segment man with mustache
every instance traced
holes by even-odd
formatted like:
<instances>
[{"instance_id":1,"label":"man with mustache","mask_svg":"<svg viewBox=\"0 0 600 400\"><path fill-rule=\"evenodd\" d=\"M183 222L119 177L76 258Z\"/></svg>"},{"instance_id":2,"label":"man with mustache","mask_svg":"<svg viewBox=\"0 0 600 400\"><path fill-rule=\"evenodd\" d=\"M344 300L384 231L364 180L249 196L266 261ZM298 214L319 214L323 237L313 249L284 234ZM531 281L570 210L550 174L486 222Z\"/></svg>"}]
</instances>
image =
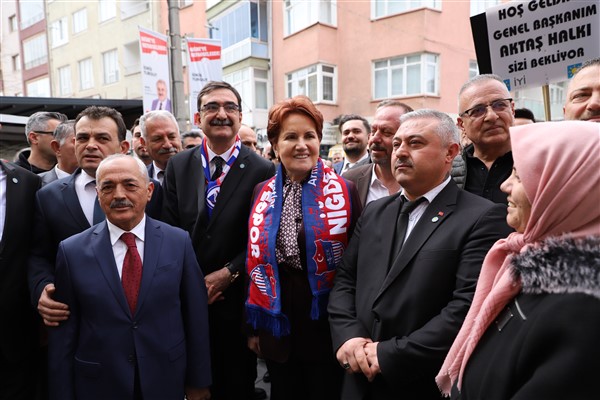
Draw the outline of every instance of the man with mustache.
<instances>
[{"instance_id":1,"label":"man with mustache","mask_svg":"<svg viewBox=\"0 0 600 400\"><path fill-rule=\"evenodd\" d=\"M36 306L46 325L55 326L69 317L68 306L53 300L55 263L58 245L61 241L90 227L104 220L104 215L97 201L95 174L100 162L109 155L128 152L129 144L126 139L126 127L121 114L112 108L92 106L82 111L75 120L75 153L79 167L71 176L52 182L37 192L32 250L28 262L28 276L32 303ZM152 217L160 217L161 190L154 190L146 211Z\"/></svg>"},{"instance_id":2,"label":"man with mustache","mask_svg":"<svg viewBox=\"0 0 600 400\"><path fill-rule=\"evenodd\" d=\"M418 110L400 116L400 127L393 137L392 167L395 178L402 189L400 193L377 200L368 204L358 222L351 241L338 268L328 307L334 349L340 365L347 370L344 380L342 396L344 400L362 399L389 400L401 398L426 400L441 398L434 379L461 325L470 305L483 259L493 243L508 234L505 207L460 189L450 177L452 162L459 151L458 129L450 117L435 110Z\"/></svg>"},{"instance_id":3,"label":"man with mustache","mask_svg":"<svg viewBox=\"0 0 600 400\"><path fill-rule=\"evenodd\" d=\"M400 190L400 186L394 177L391 169L392 141L394 135L400 125L400 116L414 110L409 106L396 100L383 100L377 107L371 128L371 132L368 143L370 156L372 163L354 167L343 174L344 178L354 182L357 188L363 207L370 202L396 193Z\"/></svg>"},{"instance_id":4,"label":"man with mustache","mask_svg":"<svg viewBox=\"0 0 600 400\"><path fill-rule=\"evenodd\" d=\"M600 122L600 57L586 61L569 83L566 103L563 109L566 120L580 120L596 122Z\"/></svg>"},{"instance_id":5,"label":"man with mustache","mask_svg":"<svg viewBox=\"0 0 600 400\"><path fill-rule=\"evenodd\" d=\"M274 165L243 145L238 134L242 120L241 98L237 90L226 82L208 82L199 93L197 101L198 111L195 115L195 122L202 130L205 136L203 143L188 151L181 152L169 160L163 185L165 195L163 211L163 221L189 231L199 263L205 276L205 282L209 297L209 320L211 344L213 383L211 390L212 399L241 400L255 398L254 383L256 376L256 356L248 349L246 335L242 330L245 278L245 266L249 216L253 190L256 185L274 175Z\"/></svg>"},{"instance_id":6,"label":"man with mustache","mask_svg":"<svg viewBox=\"0 0 600 400\"><path fill-rule=\"evenodd\" d=\"M164 177L164 171L170 158L182 150L182 144L178 125L176 119L170 112L163 110L158 110L149 112L140 117L141 140L141 144L145 146L152 160L152 164L148 165L148 172L150 177L158 181L162 184Z\"/></svg>"},{"instance_id":7,"label":"man with mustache","mask_svg":"<svg viewBox=\"0 0 600 400\"><path fill-rule=\"evenodd\" d=\"M345 158L341 161L334 164L334 169L338 174L342 174L346 171L355 167L370 163L369 155L367 151L367 147L370 129L368 121L360 115L352 114L340 116L339 129L342 135L342 141Z\"/></svg>"},{"instance_id":8,"label":"man with mustache","mask_svg":"<svg viewBox=\"0 0 600 400\"><path fill-rule=\"evenodd\" d=\"M454 161L452 175L459 187L497 203L506 204L507 195L500 190L500 184L510 176L513 166L509 129L514 123L514 103L506 86L499 76L490 74L482 74L472 78L463 85L459 93L459 115L457 119L457 125L472 143L464 148L459 157Z\"/></svg>"},{"instance_id":9,"label":"man with mustache","mask_svg":"<svg viewBox=\"0 0 600 400\"><path fill-rule=\"evenodd\" d=\"M72 314L69 319L49 332L49 373L50 399L180 399L209 400L209 387L211 381L206 289L202 286L202 276L187 232L147 217L144 211L155 186L149 179L146 167L141 160L125 155L110 155L99 164L96 174L98 200L106 216L106 221L60 242L56 270L56 297L70 306Z\"/></svg>"}]
</instances>

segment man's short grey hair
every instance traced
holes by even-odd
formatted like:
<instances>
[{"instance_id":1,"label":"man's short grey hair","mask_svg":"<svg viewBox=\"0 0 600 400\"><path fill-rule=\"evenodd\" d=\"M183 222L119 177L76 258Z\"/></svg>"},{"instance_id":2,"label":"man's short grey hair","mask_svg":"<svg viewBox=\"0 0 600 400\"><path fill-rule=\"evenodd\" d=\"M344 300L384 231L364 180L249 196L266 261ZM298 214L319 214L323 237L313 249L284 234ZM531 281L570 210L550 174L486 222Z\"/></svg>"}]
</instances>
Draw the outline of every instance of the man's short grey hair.
<instances>
[{"instance_id":1,"label":"man's short grey hair","mask_svg":"<svg viewBox=\"0 0 600 400\"><path fill-rule=\"evenodd\" d=\"M60 122L64 122L67 120L67 116L61 113L55 112L45 112L37 112L31 115L28 120L25 127L25 135L29 144L29 140L28 133L34 131L48 131L48 122L52 120L59 120Z\"/></svg>"},{"instance_id":2,"label":"man's short grey hair","mask_svg":"<svg viewBox=\"0 0 600 400\"><path fill-rule=\"evenodd\" d=\"M600 67L600 57L596 58L595 58L585 61L581 67L576 73L575 76L582 70L589 67L596 66Z\"/></svg>"},{"instance_id":3,"label":"man's short grey hair","mask_svg":"<svg viewBox=\"0 0 600 400\"><path fill-rule=\"evenodd\" d=\"M470 79L464 84L462 86L459 91L459 99L463 92L470 87L476 84L486 81L494 80L499 82L506 87L506 85L502 78L498 75L494 74L481 74L475 76Z\"/></svg>"},{"instance_id":4,"label":"man's short grey hair","mask_svg":"<svg viewBox=\"0 0 600 400\"><path fill-rule=\"evenodd\" d=\"M105 166L107 164L117 159L124 158L133 159L136 163L138 167L138 171L143 178L147 185L150 181L147 168L145 164L141 160L136 157L133 157L129 155L120 153L116 154L112 154L101 161L96 171L96 181L99 185L99 178L101 171Z\"/></svg>"},{"instance_id":5,"label":"man's short grey hair","mask_svg":"<svg viewBox=\"0 0 600 400\"><path fill-rule=\"evenodd\" d=\"M139 124L142 136L145 140L147 137L147 126L146 128L147 123L153 119L168 119L172 121L176 128L179 135L179 126L175 117L172 113L166 110L155 110L147 113L143 115L139 118Z\"/></svg>"},{"instance_id":6,"label":"man's short grey hair","mask_svg":"<svg viewBox=\"0 0 600 400\"><path fill-rule=\"evenodd\" d=\"M70 138L74 134L75 120L69 120L60 123L56 128L53 135L55 140L62 146L65 144L66 140Z\"/></svg>"},{"instance_id":7,"label":"man's short grey hair","mask_svg":"<svg viewBox=\"0 0 600 400\"><path fill-rule=\"evenodd\" d=\"M441 139L444 146L448 146L454 143L460 144L459 134L459 130L452 118L446 114L432 109L421 109L404 114L400 117L401 127L407 120L420 119L434 119L439 122L436 128L436 132Z\"/></svg>"}]
</instances>

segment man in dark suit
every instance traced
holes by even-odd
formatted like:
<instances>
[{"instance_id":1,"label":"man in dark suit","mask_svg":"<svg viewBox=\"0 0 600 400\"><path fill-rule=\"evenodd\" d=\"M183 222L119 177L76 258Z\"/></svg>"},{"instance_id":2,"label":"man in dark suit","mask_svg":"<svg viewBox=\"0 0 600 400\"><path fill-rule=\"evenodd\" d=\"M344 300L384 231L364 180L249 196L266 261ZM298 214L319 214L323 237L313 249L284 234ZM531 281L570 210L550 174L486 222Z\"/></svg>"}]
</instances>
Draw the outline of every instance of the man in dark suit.
<instances>
[{"instance_id":1,"label":"man in dark suit","mask_svg":"<svg viewBox=\"0 0 600 400\"><path fill-rule=\"evenodd\" d=\"M38 345L37 323L34 311L30 304L27 285L26 262L31 240L35 193L40 186L40 178L31 172L22 168L0 160L0 311L4 325L0 332L0 399L28 400L34 398L33 394L36 387L35 358Z\"/></svg>"},{"instance_id":2,"label":"man in dark suit","mask_svg":"<svg viewBox=\"0 0 600 400\"><path fill-rule=\"evenodd\" d=\"M42 186L59 179L61 179L69 176L77 169L78 165L74 150L74 120L69 120L59 124L56 128L53 134L53 139L50 144L56 156L57 162L55 166L50 170L39 174L42 179Z\"/></svg>"},{"instance_id":3,"label":"man in dark suit","mask_svg":"<svg viewBox=\"0 0 600 400\"><path fill-rule=\"evenodd\" d=\"M65 240L59 244L56 271L56 298L70 306L70 318L49 332L49 375L50 399L60 400L79 399L184 399L209 400L209 387L211 381L206 288L202 285L203 278L194 253L189 235L184 231L148 217L143 212L155 186L149 179L144 162L126 155L112 155L101 162L96 173L98 198L106 217L105 221Z\"/></svg>"},{"instance_id":4,"label":"man in dark suit","mask_svg":"<svg viewBox=\"0 0 600 400\"><path fill-rule=\"evenodd\" d=\"M431 110L420 110L402 115L400 128L394 137L392 167L406 201L399 194L371 202L363 212L337 274L328 309L337 359L348 372L345 378L342 398L347 399L436 399L441 397L434 378L469 308L482 262L491 244L510 233L505 221L506 208L459 189L449 176L452 162L459 150L457 129L450 116ZM412 211L402 207L405 203L414 207Z\"/></svg>"},{"instance_id":5,"label":"man in dark suit","mask_svg":"<svg viewBox=\"0 0 600 400\"><path fill-rule=\"evenodd\" d=\"M164 172L170 158L182 150L182 144L178 125L174 116L169 111L151 111L140 117L141 139L141 143L146 149L153 162L147 166L150 178L157 180L162 184L164 177Z\"/></svg>"},{"instance_id":6,"label":"man in dark suit","mask_svg":"<svg viewBox=\"0 0 600 400\"><path fill-rule=\"evenodd\" d=\"M69 317L68 307L51 299L54 288L54 268L58 245L63 240L88 228L104 219L100 209L96 205L95 182L95 173L100 162L109 155L119 153L127 153L130 144L126 141L126 128L120 113L111 108L91 106L87 108L78 115L75 124L75 152L80 168L72 175L46 185L37 193L36 198L32 251L28 261L28 276L32 303L37 307L46 325L53 326ZM146 211L151 217L160 216L161 192L156 189Z\"/></svg>"},{"instance_id":7,"label":"man in dark suit","mask_svg":"<svg viewBox=\"0 0 600 400\"><path fill-rule=\"evenodd\" d=\"M253 398L256 369L256 358L248 348L246 336L242 331L244 292L245 256L247 243L248 221L253 190L256 184L274 175L274 165L241 144L238 134L242 118L240 96L236 89L224 82L208 82L198 95L198 112L195 116L196 124L201 127L205 135L205 143L190 150L182 152L171 158L168 164L163 185L164 193L163 221L187 230L190 234L199 263L204 273L209 296L209 313L213 375L212 397L216 400L223 399L240 400Z\"/></svg>"},{"instance_id":8,"label":"man in dark suit","mask_svg":"<svg viewBox=\"0 0 600 400\"><path fill-rule=\"evenodd\" d=\"M363 207L370 202L396 193L400 190L400 186L396 180L391 169L392 147L392 139L400 125L400 116L408 112L413 111L411 107L403 103L393 100L385 100L378 104L372 125L368 144L371 163L355 167L343 173L343 177L355 183Z\"/></svg>"},{"instance_id":9,"label":"man in dark suit","mask_svg":"<svg viewBox=\"0 0 600 400\"><path fill-rule=\"evenodd\" d=\"M333 165L335 172L341 174L348 170L371 162L367 150L368 140L371 129L367 120L362 116L354 114L348 114L340 117L339 124L339 129L342 136L342 141L345 158L341 161Z\"/></svg>"}]
</instances>

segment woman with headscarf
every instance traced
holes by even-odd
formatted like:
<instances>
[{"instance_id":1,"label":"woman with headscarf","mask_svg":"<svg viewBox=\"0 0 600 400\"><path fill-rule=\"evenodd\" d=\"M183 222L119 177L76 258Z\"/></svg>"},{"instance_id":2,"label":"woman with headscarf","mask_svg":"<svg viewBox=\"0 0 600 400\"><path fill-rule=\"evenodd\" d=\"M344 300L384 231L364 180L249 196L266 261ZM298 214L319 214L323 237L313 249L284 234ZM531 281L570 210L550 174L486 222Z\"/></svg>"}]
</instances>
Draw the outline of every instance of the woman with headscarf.
<instances>
[{"instance_id":1,"label":"woman with headscarf","mask_svg":"<svg viewBox=\"0 0 600 400\"><path fill-rule=\"evenodd\" d=\"M508 194L508 223L517 231L493 245L485 258L472 305L436 380L443 393L457 399L525 399L585 399L598 398L597 377L600 370L600 230L600 125L590 122L570 121L533 124L511 129L511 137L514 166L513 174L500 188Z\"/></svg>"},{"instance_id":2,"label":"woman with headscarf","mask_svg":"<svg viewBox=\"0 0 600 400\"><path fill-rule=\"evenodd\" d=\"M334 357L326 309L336 269L347 245L356 220L360 213L360 201L354 185L339 176L319 158L320 143L322 138L323 116L306 96L297 96L274 105L269 112L268 138L280 162L275 177L256 186L249 224L249 242L247 254L247 269L249 280L246 314L253 331L248 341L249 347L259 356L265 359L271 377L271 400L332 400L339 399L343 372Z\"/></svg>"}]
</instances>

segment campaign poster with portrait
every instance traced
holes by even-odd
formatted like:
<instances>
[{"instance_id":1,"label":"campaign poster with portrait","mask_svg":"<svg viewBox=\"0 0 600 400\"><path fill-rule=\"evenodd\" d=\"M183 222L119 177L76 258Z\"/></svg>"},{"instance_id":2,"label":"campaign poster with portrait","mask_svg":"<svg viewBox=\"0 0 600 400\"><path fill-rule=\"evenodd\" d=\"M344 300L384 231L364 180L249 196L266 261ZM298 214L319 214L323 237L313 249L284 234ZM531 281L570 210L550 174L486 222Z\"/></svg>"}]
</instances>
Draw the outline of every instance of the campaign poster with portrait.
<instances>
[{"instance_id":1,"label":"campaign poster with portrait","mask_svg":"<svg viewBox=\"0 0 600 400\"><path fill-rule=\"evenodd\" d=\"M197 111L197 98L199 93L208 81L222 81L221 40L190 38L186 38L188 51L188 69L189 95L190 121L194 120L193 116Z\"/></svg>"},{"instance_id":2,"label":"campaign poster with portrait","mask_svg":"<svg viewBox=\"0 0 600 400\"><path fill-rule=\"evenodd\" d=\"M173 112L170 90L169 56L168 47L168 36L157 33L139 26L141 63L142 71L143 97L143 102L144 112L155 110L165 110Z\"/></svg>"}]
</instances>

